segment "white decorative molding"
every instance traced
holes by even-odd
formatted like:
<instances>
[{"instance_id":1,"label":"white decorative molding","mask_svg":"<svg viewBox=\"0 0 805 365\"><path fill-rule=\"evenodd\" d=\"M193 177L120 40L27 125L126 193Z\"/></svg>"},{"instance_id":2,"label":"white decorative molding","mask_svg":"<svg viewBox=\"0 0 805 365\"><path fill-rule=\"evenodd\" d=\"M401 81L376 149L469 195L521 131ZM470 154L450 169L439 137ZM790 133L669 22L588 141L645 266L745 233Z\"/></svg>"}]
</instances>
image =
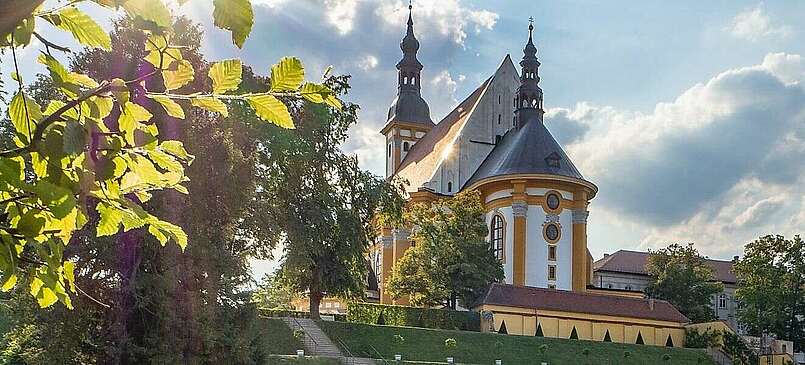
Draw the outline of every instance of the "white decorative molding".
<instances>
[{"instance_id":1,"label":"white decorative molding","mask_svg":"<svg viewBox=\"0 0 805 365\"><path fill-rule=\"evenodd\" d=\"M558 225L560 218L558 214L546 214L544 224L553 223L557 223Z\"/></svg>"},{"instance_id":2,"label":"white decorative molding","mask_svg":"<svg viewBox=\"0 0 805 365\"><path fill-rule=\"evenodd\" d=\"M588 217L589 215L589 211L585 209L572 209L572 223L575 224L587 224Z\"/></svg>"},{"instance_id":3,"label":"white decorative molding","mask_svg":"<svg viewBox=\"0 0 805 365\"><path fill-rule=\"evenodd\" d=\"M393 229L392 232L392 236L394 241L401 240L408 240L412 230L403 228L399 228L397 229Z\"/></svg>"},{"instance_id":4,"label":"white decorative molding","mask_svg":"<svg viewBox=\"0 0 805 365\"><path fill-rule=\"evenodd\" d=\"M527 213L528 208L528 204L524 201L515 201L512 203L512 207L513 215L516 217L520 216L525 217Z\"/></svg>"}]
</instances>

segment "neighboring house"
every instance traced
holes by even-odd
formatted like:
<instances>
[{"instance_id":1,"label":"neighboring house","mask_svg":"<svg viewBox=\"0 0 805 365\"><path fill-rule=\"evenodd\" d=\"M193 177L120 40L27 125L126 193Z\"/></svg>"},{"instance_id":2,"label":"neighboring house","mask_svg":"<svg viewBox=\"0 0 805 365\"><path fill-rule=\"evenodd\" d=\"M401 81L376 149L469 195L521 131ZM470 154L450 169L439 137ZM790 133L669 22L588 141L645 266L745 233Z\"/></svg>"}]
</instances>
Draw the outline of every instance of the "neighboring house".
<instances>
[{"instance_id":1,"label":"neighboring house","mask_svg":"<svg viewBox=\"0 0 805 365\"><path fill-rule=\"evenodd\" d=\"M612 254L607 254L593 264L593 286L604 289L615 289L642 292L650 282L650 278L645 268L649 256L649 252L643 252L624 250L620 250ZM707 259L705 263L713 269L716 279L724 283L724 291L712 297L712 305L715 316L735 329L740 334L744 333L737 320L737 309L738 305L735 295L737 287L737 279L733 271L733 261Z\"/></svg>"}]
</instances>

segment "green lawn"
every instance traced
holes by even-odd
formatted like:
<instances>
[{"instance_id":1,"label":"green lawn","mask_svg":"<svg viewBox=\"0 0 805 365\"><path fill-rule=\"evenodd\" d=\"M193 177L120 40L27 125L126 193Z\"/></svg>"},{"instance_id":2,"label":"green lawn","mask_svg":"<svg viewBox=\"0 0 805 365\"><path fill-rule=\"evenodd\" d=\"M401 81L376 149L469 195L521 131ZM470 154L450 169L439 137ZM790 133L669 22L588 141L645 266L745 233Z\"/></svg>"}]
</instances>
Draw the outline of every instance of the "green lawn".
<instances>
[{"instance_id":1,"label":"green lawn","mask_svg":"<svg viewBox=\"0 0 805 365\"><path fill-rule=\"evenodd\" d=\"M612 364L621 365L644 364L663 364L686 365L713 364L710 358L703 352L698 350L571 340L505 335L460 331L454 331L401 327L382 326L336 322L320 322L320 326L336 343L338 338L345 343L356 356L377 357L375 349L386 359L393 359L395 353L402 354L404 360L429 361L444 362L447 355L444 348L444 339L453 338L458 342L454 357L457 362L471 364L494 364L494 359L502 359L504 364L537 364L541 361L545 361L552 365L559 364ZM394 344L393 337L397 333L405 339L401 346ZM547 350L543 357L537 349L543 344L547 345ZM589 356L583 356L584 349L589 349ZM626 351L630 352L630 358L623 358ZM670 357L666 362L662 359L667 353Z\"/></svg>"},{"instance_id":2,"label":"green lawn","mask_svg":"<svg viewBox=\"0 0 805 365\"><path fill-rule=\"evenodd\" d=\"M303 345L293 336L293 333L288 326L279 319L265 318L260 318L264 343L265 343L269 354L290 355L295 355L297 349L302 349ZM278 365L285 362L277 362Z\"/></svg>"}]
</instances>

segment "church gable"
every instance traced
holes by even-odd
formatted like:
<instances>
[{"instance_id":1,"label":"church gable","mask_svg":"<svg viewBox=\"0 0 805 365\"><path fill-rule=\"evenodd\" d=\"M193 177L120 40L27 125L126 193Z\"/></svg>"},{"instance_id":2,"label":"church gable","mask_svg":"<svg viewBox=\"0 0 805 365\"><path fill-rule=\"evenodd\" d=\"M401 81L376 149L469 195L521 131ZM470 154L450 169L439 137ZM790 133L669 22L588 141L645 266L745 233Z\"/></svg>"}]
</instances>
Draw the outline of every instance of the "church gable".
<instances>
[{"instance_id":1,"label":"church gable","mask_svg":"<svg viewBox=\"0 0 805 365\"><path fill-rule=\"evenodd\" d=\"M518 74L508 54L493 76L485 82L441 121L416 144L402 162L398 174L410 182L409 191L416 191L422 186L443 194L454 194L472 175L496 144L496 136L501 136L512 127L513 111L513 96L518 84Z\"/></svg>"}]
</instances>

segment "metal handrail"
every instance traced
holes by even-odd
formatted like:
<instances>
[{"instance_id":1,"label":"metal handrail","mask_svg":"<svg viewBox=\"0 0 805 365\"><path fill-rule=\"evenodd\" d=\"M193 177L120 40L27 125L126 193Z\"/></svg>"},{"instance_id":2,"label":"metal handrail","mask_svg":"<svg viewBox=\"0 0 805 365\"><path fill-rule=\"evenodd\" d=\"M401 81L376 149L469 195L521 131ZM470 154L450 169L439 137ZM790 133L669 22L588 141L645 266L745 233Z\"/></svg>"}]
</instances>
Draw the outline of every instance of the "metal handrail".
<instances>
[{"instance_id":1,"label":"metal handrail","mask_svg":"<svg viewBox=\"0 0 805 365\"><path fill-rule=\"evenodd\" d=\"M382 355L373 345L369 344L370 348L374 351L380 360L382 360L385 365L390 365L388 362Z\"/></svg>"},{"instance_id":2,"label":"metal handrail","mask_svg":"<svg viewBox=\"0 0 805 365\"><path fill-rule=\"evenodd\" d=\"M354 355L344 341L343 342L340 338L336 338L336 340L341 346L344 351L346 351L347 355L348 355L347 358L350 363L350 364L354 365L354 360L355 356Z\"/></svg>"},{"instance_id":3,"label":"metal handrail","mask_svg":"<svg viewBox=\"0 0 805 365\"><path fill-rule=\"evenodd\" d=\"M298 328L298 329L302 331L305 337L311 341L313 345L313 350L314 354L318 354L318 344L313 337L308 334L304 329L304 328L301 323L300 323L296 317L288 317L292 319ZM305 345L304 341L302 345Z\"/></svg>"}]
</instances>

